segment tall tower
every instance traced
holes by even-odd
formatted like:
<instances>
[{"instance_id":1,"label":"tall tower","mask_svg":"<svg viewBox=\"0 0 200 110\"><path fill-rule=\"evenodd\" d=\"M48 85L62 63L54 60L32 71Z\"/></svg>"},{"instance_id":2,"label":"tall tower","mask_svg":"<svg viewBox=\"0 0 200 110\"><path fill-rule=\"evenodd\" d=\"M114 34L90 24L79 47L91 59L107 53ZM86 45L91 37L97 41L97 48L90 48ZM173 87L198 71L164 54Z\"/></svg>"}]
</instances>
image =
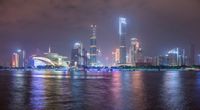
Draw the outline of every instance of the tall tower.
<instances>
[{"instance_id":1,"label":"tall tower","mask_svg":"<svg viewBox=\"0 0 200 110\"><path fill-rule=\"evenodd\" d=\"M19 54L17 53L13 53L12 56L12 67L19 67Z\"/></svg>"},{"instance_id":2,"label":"tall tower","mask_svg":"<svg viewBox=\"0 0 200 110\"><path fill-rule=\"evenodd\" d=\"M139 53L140 45L138 41L139 40L135 38L131 38L131 42L130 51L131 62L133 66L134 65L135 67L137 60L138 62Z\"/></svg>"},{"instance_id":3,"label":"tall tower","mask_svg":"<svg viewBox=\"0 0 200 110\"><path fill-rule=\"evenodd\" d=\"M71 58L71 65L74 66L80 66L84 65L83 62L83 44L81 42L77 42L74 44L74 48L72 49Z\"/></svg>"},{"instance_id":4,"label":"tall tower","mask_svg":"<svg viewBox=\"0 0 200 110\"><path fill-rule=\"evenodd\" d=\"M51 46L49 45L48 53L51 53Z\"/></svg>"},{"instance_id":5,"label":"tall tower","mask_svg":"<svg viewBox=\"0 0 200 110\"><path fill-rule=\"evenodd\" d=\"M190 50L189 57L189 64L190 66L195 65L195 48L194 44L190 44L190 48L189 52Z\"/></svg>"},{"instance_id":6,"label":"tall tower","mask_svg":"<svg viewBox=\"0 0 200 110\"><path fill-rule=\"evenodd\" d=\"M126 23L126 18L124 18L120 17L119 20L119 32L120 46L120 64L126 64L126 43L125 39L126 35L126 27L127 21Z\"/></svg>"},{"instance_id":7,"label":"tall tower","mask_svg":"<svg viewBox=\"0 0 200 110\"><path fill-rule=\"evenodd\" d=\"M95 66L97 62L97 52L96 39L96 25L91 25L92 34L90 38L90 66Z\"/></svg>"}]
</instances>

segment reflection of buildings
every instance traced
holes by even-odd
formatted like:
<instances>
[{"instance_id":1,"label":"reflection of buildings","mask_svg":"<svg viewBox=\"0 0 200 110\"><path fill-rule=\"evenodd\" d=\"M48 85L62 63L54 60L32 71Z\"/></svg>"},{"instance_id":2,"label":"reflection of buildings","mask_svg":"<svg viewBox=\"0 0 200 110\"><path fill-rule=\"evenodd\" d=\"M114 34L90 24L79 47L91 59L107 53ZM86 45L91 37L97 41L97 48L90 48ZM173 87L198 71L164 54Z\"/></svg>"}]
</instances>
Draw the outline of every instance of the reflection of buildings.
<instances>
[{"instance_id":1,"label":"reflection of buildings","mask_svg":"<svg viewBox=\"0 0 200 110\"><path fill-rule=\"evenodd\" d=\"M92 36L90 38L90 66L96 66L97 62L97 52L96 39L96 25L91 25L92 31Z\"/></svg>"},{"instance_id":2,"label":"reflection of buildings","mask_svg":"<svg viewBox=\"0 0 200 110\"><path fill-rule=\"evenodd\" d=\"M64 56L62 56L57 53L51 53L51 51L47 52L49 53L45 53L42 55L33 55L30 57L30 61L29 65L32 67L45 66L62 66L67 67L69 66L69 62L70 62L68 58Z\"/></svg>"},{"instance_id":3,"label":"reflection of buildings","mask_svg":"<svg viewBox=\"0 0 200 110\"><path fill-rule=\"evenodd\" d=\"M133 93L133 94L136 99L138 99L136 104L135 102L134 105L136 107L133 107L137 110L140 109L144 110L147 109L145 105L146 103L147 105L147 97L145 93L146 93L145 90L146 90L146 86L144 86L144 81L145 83L144 77L145 79L144 74L144 73L140 71L135 71L133 75L132 73L132 80L131 78L132 84L131 82L132 87L131 85Z\"/></svg>"},{"instance_id":4,"label":"reflection of buildings","mask_svg":"<svg viewBox=\"0 0 200 110\"><path fill-rule=\"evenodd\" d=\"M125 31L126 27L126 23L127 25L126 18L124 18L120 17L119 20L119 31L120 45L120 64L126 64L126 40L125 42L126 34L126 29Z\"/></svg>"}]
</instances>

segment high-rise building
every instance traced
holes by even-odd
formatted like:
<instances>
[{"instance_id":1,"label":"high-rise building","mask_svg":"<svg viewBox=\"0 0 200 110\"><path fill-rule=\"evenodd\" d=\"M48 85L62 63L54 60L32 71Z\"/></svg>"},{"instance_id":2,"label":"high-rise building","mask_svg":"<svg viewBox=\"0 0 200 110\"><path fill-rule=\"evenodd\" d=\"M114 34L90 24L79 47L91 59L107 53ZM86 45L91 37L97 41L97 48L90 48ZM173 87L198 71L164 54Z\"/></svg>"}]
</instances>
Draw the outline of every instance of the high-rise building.
<instances>
[{"instance_id":1,"label":"high-rise building","mask_svg":"<svg viewBox=\"0 0 200 110\"><path fill-rule=\"evenodd\" d=\"M118 48L116 48L114 52L112 52L114 62L114 66L115 66L120 63L120 49Z\"/></svg>"},{"instance_id":2,"label":"high-rise building","mask_svg":"<svg viewBox=\"0 0 200 110\"><path fill-rule=\"evenodd\" d=\"M96 39L96 25L91 25L92 33L92 34L90 38L90 66L96 66L97 62L97 52Z\"/></svg>"},{"instance_id":3,"label":"high-rise building","mask_svg":"<svg viewBox=\"0 0 200 110\"><path fill-rule=\"evenodd\" d=\"M127 23L126 18L120 17L119 20L119 32L120 46L120 64L126 64L126 39L125 41L126 35L126 27Z\"/></svg>"},{"instance_id":4,"label":"high-rise building","mask_svg":"<svg viewBox=\"0 0 200 110\"><path fill-rule=\"evenodd\" d=\"M168 52L166 55L167 61L167 65L170 66L177 66L186 65L186 61L185 50L183 49L175 48L173 49L172 49L169 51Z\"/></svg>"},{"instance_id":5,"label":"high-rise building","mask_svg":"<svg viewBox=\"0 0 200 110\"><path fill-rule=\"evenodd\" d=\"M19 59L18 57L18 67L25 67L25 62L26 64L25 59L26 61L26 55L25 50L17 49L16 52L13 52L18 55Z\"/></svg>"},{"instance_id":6,"label":"high-rise building","mask_svg":"<svg viewBox=\"0 0 200 110\"><path fill-rule=\"evenodd\" d=\"M135 66L139 59L140 55L140 45L138 41L139 40L135 38L131 38L130 52L130 55L131 63L134 67Z\"/></svg>"},{"instance_id":7,"label":"high-rise building","mask_svg":"<svg viewBox=\"0 0 200 110\"><path fill-rule=\"evenodd\" d=\"M19 67L19 54L17 53L13 53L12 56L12 67L14 68Z\"/></svg>"},{"instance_id":8,"label":"high-rise building","mask_svg":"<svg viewBox=\"0 0 200 110\"><path fill-rule=\"evenodd\" d=\"M198 65L200 65L200 54L198 54Z\"/></svg>"},{"instance_id":9,"label":"high-rise building","mask_svg":"<svg viewBox=\"0 0 200 110\"><path fill-rule=\"evenodd\" d=\"M84 55L83 57L84 53L83 50L84 52L83 46L81 42L77 42L74 44L74 48L72 49L71 58L71 65L74 66L80 66L84 65L84 57L83 59Z\"/></svg>"},{"instance_id":10,"label":"high-rise building","mask_svg":"<svg viewBox=\"0 0 200 110\"><path fill-rule=\"evenodd\" d=\"M89 61L88 52L86 49L83 49L83 64L84 66L88 66L89 65Z\"/></svg>"},{"instance_id":11,"label":"high-rise building","mask_svg":"<svg viewBox=\"0 0 200 110\"><path fill-rule=\"evenodd\" d=\"M189 65L195 65L195 48L194 44L192 44L190 45L189 56Z\"/></svg>"},{"instance_id":12,"label":"high-rise building","mask_svg":"<svg viewBox=\"0 0 200 110\"><path fill-rule=\"evenodd\" d=\"M168 61L169 63L168 59L168 55L164 55L166 56L160 56L156 57L156 66L169 66L169 65Z\"/></svg>"}]
</instances>

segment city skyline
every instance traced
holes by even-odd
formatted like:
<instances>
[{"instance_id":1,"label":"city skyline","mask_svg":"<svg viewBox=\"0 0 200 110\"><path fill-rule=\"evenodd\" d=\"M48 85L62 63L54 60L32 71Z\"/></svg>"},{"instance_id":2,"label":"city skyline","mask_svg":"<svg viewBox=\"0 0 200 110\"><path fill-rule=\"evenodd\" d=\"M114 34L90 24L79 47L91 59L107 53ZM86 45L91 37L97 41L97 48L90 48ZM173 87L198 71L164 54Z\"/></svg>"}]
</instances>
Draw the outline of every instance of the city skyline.
<instances>
[{"instance_id":1,"label":"city skyline","mask_svg":"<svg viewBox=\"0 0 200 110\"><path fill-rule=\"evenodd\" d=\"M71 49L76 41L82 41L86 48L89 49L89 40L90 30L89 26L92 24L96 24L98 28L97 34L98 46L102 51L104 57L111 57L111 52L119 46L118 37L118 17L122 16L127 18L127 28L128 40L133 37L140 39L142 43L142 47L144 50L144 54L148 56L154 56L163 54L168 50L172 48L178 47L187 49L191 43L195 45L196 51L196 55L199 51L200 44L198 43L200 34L198 30L200 25L199 24L200 15L198 13L200 9L197 1L185 2L181 4L174 2L170 0L165 2L152 1L145 4L141 1L135 0L134 3L130 0L122 1L110 1L108 2L98 1L98 7L94 8L96 3L89 0L85 1L89 4L81 6L81 1L67 1L69 2L58 1L55 3L51 3L47 0L42 2L36 1L27 1L26 3L20 0L15 2L11 0L2 0L0 3L2 7L0 8L2 15L0 22L0 34L1 38L0 43L1 54L0 59L1 63L10 59L13 51L18 48L26 50L29 55L36 51L38 49L42 51L46 51L48 46L52 45L52 50L63 55L70 56ZM30 6L28 10L24 10L26 6ZM173 10L169 10L167 6L171 6ZM109 41L113 40L115 42L105 42L105 40ZM175 9L178 5L181 9ZM53 12L47 11L53 9L55 10ZM36 8L33 8L37 5L40 5ZM70 12L66 10L70 8ZM108 10L110 6L112 9ZM43 5L43 8L39 7ZM79 15L80 11L82 14ZM90 16L87 15L88 12Z\"/></svg>"}]
</instances>

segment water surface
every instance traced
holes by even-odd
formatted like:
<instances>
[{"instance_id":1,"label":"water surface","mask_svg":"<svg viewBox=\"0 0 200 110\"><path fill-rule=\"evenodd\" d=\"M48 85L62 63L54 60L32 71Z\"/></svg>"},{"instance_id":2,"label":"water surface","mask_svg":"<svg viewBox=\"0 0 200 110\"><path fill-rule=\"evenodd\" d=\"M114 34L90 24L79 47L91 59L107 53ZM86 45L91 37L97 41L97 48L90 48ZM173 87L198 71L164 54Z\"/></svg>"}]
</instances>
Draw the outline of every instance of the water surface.
<instances>
[{"instance_id":1,"label":"water surface","mask_svg":"<svg viewBox=\"0 0 200 110\"><path fill-rule=\"evenodd\" d=\"M77 73L71 78L68 73L64 72L31 71L27 72L19 71L15 71L11 72L1 71L0 74L0 110L5 110L9 109L14 110L63 110L61 109L70 110L200 110L200 73L196 72L180 72L176 71L156 72L142 72L138 71L132 72L124 72L102 73L91 73L86 76L81 73Z\"/></svg>"}]
</instances>

